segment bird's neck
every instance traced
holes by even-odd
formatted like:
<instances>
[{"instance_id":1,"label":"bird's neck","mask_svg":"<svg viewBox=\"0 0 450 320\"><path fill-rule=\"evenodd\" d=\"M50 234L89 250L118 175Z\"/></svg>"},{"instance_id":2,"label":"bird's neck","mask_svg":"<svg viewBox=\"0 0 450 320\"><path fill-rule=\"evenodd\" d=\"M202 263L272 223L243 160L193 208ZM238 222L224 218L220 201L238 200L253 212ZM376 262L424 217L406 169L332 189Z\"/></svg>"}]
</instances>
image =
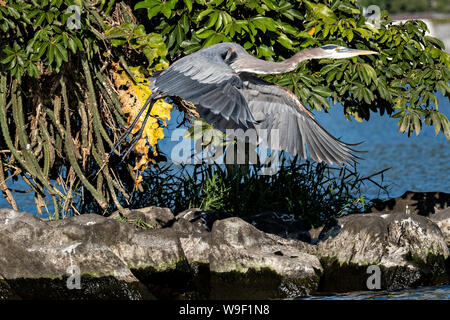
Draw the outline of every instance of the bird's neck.
<instances>
[{"instance_id":1,"label":"bird's neck","mask_svg":"<svg viewBox=\"0 0 450 320\"><path fill-rule=\"evenodd\" d=\"M317 57L318 56L317 51L318 48L310 48L308 49L304 49L298 52L293 56L279 63L283 63L287 66L285 67L290 69L284 72L289 72L295 70L302 61L313 59Z\"/></svg>"},{"instance_id":2,"label":"bird's neck","mask_svg":"<svg viewBox=\"0 0 450 320\"><path fill-rule=\"evenodd\" d=\"M315 58L317 56L316 47L311 49L305 49L300 51L290 58L280 62L274 62L262 60L247 54L245 60L238 59L234 62L231 65L236 72L247 72L257 74L277 74L286 73L295 70L299 64L303 61Z\"/></svg>"}]
</instances>

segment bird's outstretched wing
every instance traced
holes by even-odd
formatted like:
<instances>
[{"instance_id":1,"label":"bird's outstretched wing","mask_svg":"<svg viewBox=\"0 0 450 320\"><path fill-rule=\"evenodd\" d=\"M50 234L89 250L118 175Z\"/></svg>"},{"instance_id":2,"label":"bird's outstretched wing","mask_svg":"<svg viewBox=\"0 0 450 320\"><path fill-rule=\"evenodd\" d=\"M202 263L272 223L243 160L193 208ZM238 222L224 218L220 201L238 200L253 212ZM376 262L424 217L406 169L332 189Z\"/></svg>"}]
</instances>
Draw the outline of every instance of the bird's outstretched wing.
<instances>
[{"instance_id":1,"label":"bird's outstretched wing","mask_svg":"<svg viewBox=\"0 0 450 320\"><path fill-rule=\"evenodd\" d=\"M249 109L246 101L239 89L243 89L243 83L239 76L224 60L229 49L225 47L220 50L209 51L204 49L174 62L168 69L164 70L153 78L150 78L150 89L154 92L159 91L167 94L170 96L177 96L196 105L197 111L201 117L210 123L214 124L216 128L223 130L228 129L245 128L253 128L254 119Z\"/></svg>"},{"instance_id":2,"label":"bird's outstretched wing","mask_svg":"<svg viewBox=\"0 0 450 320\"><path fill-rule=\"evenodd\" d=\"M293 93L285 88L272 84L247 74L240 74L244 84L242 92L256 121L255 126L259 136L266 135L270 138L262 143L266 146L275 150L282 150L287 151L292 155L299 155L306 159L306 144L313 159L318 162L326 161L329 164L336 164L340 166L343 164L350 164L359 157L353 154L358 151L352 149L350 144L345 143L334 137L329 133L316 121L311 113L304 107Z\"/></svg>"}]
</instances>

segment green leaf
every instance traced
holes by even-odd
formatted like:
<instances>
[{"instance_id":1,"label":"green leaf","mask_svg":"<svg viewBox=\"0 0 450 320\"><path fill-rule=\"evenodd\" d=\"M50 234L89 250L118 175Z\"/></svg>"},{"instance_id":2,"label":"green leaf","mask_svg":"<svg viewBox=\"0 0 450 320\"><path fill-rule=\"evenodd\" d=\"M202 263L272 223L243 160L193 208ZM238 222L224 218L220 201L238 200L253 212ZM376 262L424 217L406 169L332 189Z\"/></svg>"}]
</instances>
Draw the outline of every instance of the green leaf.
<instances>
[{"instance_id":1,"label":"green leaf","mask_svg":"<svg viewBox=\"0 0 450 320\"><path fill-rule=\"evenodd\" d=\"M286 48L291 49L293 49L293 45L294 45L293 41L286 36L285 34L281 33L278 38L277 41Z\"/></svg>"},{"instance_id":2,"label":"green leaf","mask_svg":"<svg viewBox=\"0 0 450 320\"><path fill-rule=\"evenodd\" d=\"M272 47L271 47L264 45L260 45L257 50L258 50L258 57L272 57L275 53Z\"/></svg>"},{"instance_id":3,"label":"green leaf","mask_svg":"<svg viewBox=\"0 0 450 320\"><path fill-rule=\"evenodd\" d=\"M216 22L219 16L219 11L215 11L211 14L209 15L209 19L205 26L207 28L211 28Z\"/></svg>"},{"instance_id":4,"label":"green leaf","mask_svg":"<svg viewBox=\"0 0 450 320\"><path fill-rule=\"evenodd\" d=\"M370 83L370 78L368 74L366 69L360 64L358 64L357 68L359 77L365 81L366 85L369 85Z\"/></svg>"},{"instance_id":5,"label":"green leaf","mask_svg":"<svg viewBox=\"0 0 450 320\"><path fill-rule=\"evenodd\" d=\"M281 11L283 12L281 13L286 16L291 16L299 20L303 20L304 18L304 16L298 11L292 8L289 9Z\"/></svg>"},{"instance_id":6,"label":"green leaf","mask_svg":"<svg viewBox=\"0 0 450 320\"><path fill-rule=\"evenodd\" d=\"M327 23L332 23L338 20L334 13L329 7L322 3L313 3L309 1L304 1L305 4L308 12L314 17L318 19L320 19Z\"/></svg>"},{"instance_id":7,"label":"green leaf","mask_svg":"<svg viewBox=\"0 0 450 320\"><path fill-rule=\"evenodd\" d=\"M189 12L193 11L192 10L192 0L183 0L188 9Z\"/></svg>"},{"instance_id":8,"label":"green leaf","mask_svg":"<svg viewBox=\"0 0 450 320\"><path fill-rule=\"evenodd\" d=\"M416 136L418 136L421 130L421 123L420 118L417 114L413 114L413 122L416 133Z\"/></svg>"},{"instance_id":9,"label":"green leaf","mask_svg":"<svg viewBox=\"0 0 450 320\"><path fill-rule=\"evenodd\" d=\"M442 130L445 136L449 141L450 139L450 122L447 117L443 114L440 114L441 122L442 126Z\"/></svg>"},{"instance_id":10,"label":"green leaf","mask_svg":"<svg viewBox=\"0 0 450 320\"><path fill-rule=\"evenodd\" d=\"M313 89L313 91L324 97L328 97L332 95L333 91L329 88L322 86L315 86Z\"/></svg>"},{"instance_id":11,"label":"green leaf","mask_svg":"<svg viewBox=\"0 0 450 320\"><path fill-rule=\"evenodd\" d=\"M211 8L209 8L205 10L201 12L200 12L197 18L197 22L200 22L204 17L208 15L215 10Z\"/></svg>"},{"instance_id":12,"label":"green leaf","mask_svg":"<svg viewBox=\"0 0 450 320\"><path fill-rule=\"evenodd\" d=\"M48 63L49 65L53 63L54 59L55 47L53 44L49 44L47 53Z\"/></svg>"},{"instance_id":13,"label":"green leaf","mask_svg":"<svg viewBox=\"0 0 450 320\"><path fill-rule=\"evenodd\" d=\"M149 9L153 7L158 6L160 5L160 1L156 0L146 0L137 3L134 8L135 10L140 9L145 9L145 8Z\"/></svg>"},{"instance_id":14,"label":"green leaf","mask_svg":"<svg viewBox=\"0 0 450 320\"><path fill-rule=\"evenodd\" d=\"M440 114L436 111L431 111L430 114L430 116L432 120L435 131L435 136L437 136L441 128L441 121L439 115Z\"/></svg>"},{"instance_id":15,"label":"green leaf","mask_svg":"<svg viewBox=\"0 0 450 320\"><path fill-rule=\"evenodd\" d=\"M434 45L440 49L444 49L445 47L443 41L437 38L429 36L425 36L425 39L430 42Z\"/></svg>"},{"instance_id":16,"label":"green leaf","mask_svg":"<svg viewBox=\"0 0 450 320\"><path fill-rule=\"evenodd\" d=\"M150 21L153 17L157 16L161 11L162 13L162 7L158 5L156 6L155 6L149 9L147 13L148 18Z\"/></svg>"},{"instance_id":17,"label":"green leaf","mask_svg":"<svg viewBox=\"0 0 450 320\"><path fill-rule=\"evenodd\" d=\"M171 17L172 12L171 8L168 6L161 6L160 9L163 14L167 19Z\"/></svg>"},{"instance_id":18,"label":"green leaf","mask_svg":"<svg viewBox=\"0 0 450 320\"><path fill-rule=\"evenodd\" d=\"M176 28L174 30L176 40L179 45L181 44L184 39L185 35L183 31L183 27L179 24L177 24Z\"/></svg>"},{"instance_id":19,"label":"green leaf","mask_svg":"<svg viewBox=\"0 0 450 320\"><path fill-rule=\"evenodd\" d=\"M399 122L399 132L404 132L408 129L410 121L410 114L407 114L403 116L403 117Z\"/></svg>"},{"instance_id":20,"label":"green leaf","mask_svg":"<svg viewBox=\"0 0 450 320\"><path fill-rule=\"evenodd\" d=\"M68 42L68 45L73 54L75 54L77 50L77 47L74 40L71 37Z\"/></svg>"},{"instance_id":21,"label":"green leaf","mask_svg":"<svg viewBox=\"0 0 450 320\"><path fill-rule=\"evenodd\" d=\"M188 14L184 14L181 20L181 24L185 33L188 33L190 30L190 26L189 19L187 15Z\"/></svg>"},{"instance_id":22,"label":"green leaf","mask_svg":"<svg viewBox=\"0 0 450 320\"><path fill-rule=\"evenodd\" d=\"M216 33L214 30L208 29L205 29L197 31L197 34L196 34L198 38L203 39L209 38L210 36Z\"/></svg>"},{"instance_id":23,"label":"green leaf","mask_svg":"<svg viewBox=\"0 0 450 320\"><path fill-rule=\"evenodd\" d=\"M275 31L277 30L277 27L275 22L272 18L259 16L252 19L251 20L252 23L258 28L264 32L266 32L266 30ZM296 30L295 28L292 29Z\"/></svg>"},{"instance_id":24,"label":"green leaf","mask_svg":"<svg viewBox=\"0 0 450 320\"><path fill-rule=\"evenodd\" d=\"M58 54L62 57L63 61L68 62L68 54L66 49L59 43L57 44L56 45L56 49L58 52Z\"/></svg>"},{"instance_id":25,"label":"green leaf","mask_svg":"<svg viewBox=\"0 0 450 320\"><path fill-rule=\"evenodd\" d=\"M221 35L214 32L214 34L213 34L204 42L203 47L207 47L218 43L222 42L223 38Z\"/></svg>"}]
</instances>

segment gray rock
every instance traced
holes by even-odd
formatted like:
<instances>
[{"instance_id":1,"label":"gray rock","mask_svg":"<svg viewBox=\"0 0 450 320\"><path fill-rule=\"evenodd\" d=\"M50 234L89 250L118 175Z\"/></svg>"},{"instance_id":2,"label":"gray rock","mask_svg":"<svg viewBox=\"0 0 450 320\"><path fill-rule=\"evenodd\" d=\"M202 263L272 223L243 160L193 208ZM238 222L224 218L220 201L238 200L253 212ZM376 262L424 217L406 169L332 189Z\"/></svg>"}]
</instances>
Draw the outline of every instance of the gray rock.
<instances>
[{"instance_id":1,"label":"gray rock","mask_svg":"<svg viewBox=\"0 0 450 320\"><path fill-rule=\"evenodd\" d=\"M185 285L189 285L186 279L191 279L191 271L181 245L178 234L173 228L153 229L145 230L140 228L136 228L132 224L126 223L96 215L83 215L63 220L59 223L71 226L79 224L90 229L115 255L119 259L124 263L133 275L151 291L156 297L165 299L173 298L185 289Z\"/></svg>"},{"instance_id":2,"label":"gray rock","mask_svg":"<svg viewBox=\"0 0 450 320\"><path fill-rule=\"evenodd\" d=\"M171 227L145 230L128 223L92 214L87 214L57 221L43 221L28 213L16 212L12 210L1 210L0 218L0 299L56 299L138 299L165 298L195 298L234 297L239 286L229 287L233 282L223 281L223 277L236 276L247 279L248 285L254 288L248 298L291 297L310 293L317 288L321 267L317 258L305 252L312 247L305 243L264 233L238 218L215 221L218 226L214 232L208 232L202 227L179 216ZM229 233L220 226L229 226L230 220L241 227L238 233L245 236L244 241L250 252L239 250L235 252L245 256L239 263L247 268L221 270L223 259L217 252L218 247L234 248L236 244L228 238L219 235ZM71 275L70 266L79 268L81 275L80 289L69 289L66 284ZM215 250L211 247L212 235L215 235ZM227 257L241 259L239 255ZM221 245L220 239L226 242Z\"/></svg>"},{"instance_id":3,"label":"gray rock","mask_svg":"<svg viewBox=\"0 0 450 320\"><path fill-rule=\"evenodd\" d=\"M126 209L122 216L129 222L139 223L141 221L149 226L154 229L163 227L165 226L174 219L174 216L170 209L152 206L138 209L131 209L133 210ZM108 217L118 220L121 216L118 210Z\"/></svg>"},{"instance_id":4,"label":"gray rock","mask_svg":"<svg viewBox=\"0 0 450 320\"><path fill-rule=\"evenodd\" d=\"M181 212L176 215L176 219L184 219L188 221L192 221L197 220L198 217L202 215L205 211L199 208L191 208Z\"/></svg>"},{"instance_id":5,"label":"gray rock","mask_svg":"<svg viewBox=\"0 0 450 320\"><path fill-rule=\"evenodd\" d=\"M184 211L175 216L175 221L172 227L179 232L184 233L202 233L210 231L210 227L208 227L203 219L202 219L206 212L194 207L193 209L189 209Z\"/></svg>"},{"instance_id":6,"label":"gray rock","mask_svg":"<svg viewBox=\"0 0 450 320\"><path fill-rule=\"evenodd\" d=\"M367 268L372 265L378 266L381 271L381 289L400 289L422 285L433 285L442 284L448 281L445 268L445 261L449 255L447 246L440 230L437 225L427 218L421 216L402 214L361 214L347 216L338 220L339 233L316 245L316 254L321 260L324 271L321 281L321 291L341 292L359 290L368 290L367 281L370 275Z\"/></svg>"},{"instance_id":7,"label":"gray rock","mask_svg":"<svg viewBox=\"0 0 450 320\"><path fill-rule=\"evenodd\" d=\"M209 259L212 276L211 281L211 298L216 299L240 299L285 298L306 295L316 291L322 269L319 260L314 256L303 251L309 245L299 241L284 239L275 235L266 234L238 217L215 221L211 234L211 247Z\"/></svg>"},{"instance_id":8,"label":"gray rock","mask_svg":"<svg viewBox=\"0 0 450 320\"><path fill-rule=\"evenodd\" d=\"M77 223L60 222L56 223L41 220L28 213L4 209L0 209L0 274L12 293L20 298L31 299L41 298L48 299L80 299L84 298L97 299L105 298L114 299L138 299L151 298L149 292L132 273L124 261L111 250L89 225L105 218L100 216L90 217L88 215L66 220L78 220ZM78 270L80 271L81 280L79 289L69 289L66 283L71 282L70 276Z\"/></svg>"},{"instance_id":9,"label":"gray rock","mask_svg":"<svg viewBox=\"0 0 450 320\"><path fill-rule=\"evenodd\" d=\"M437 224L441 231L446 241L448 247L450 247L450 207L448 208L440 211L430 217L431 220Z\"/></svg>"},{"instance_id":10,"label":"gray rock","mask_svg":"<svg viewBox=\"0 0 450 320\"><path fill-rule=\"evenodd\" d=\"M188 263L192 266L196 264L209 264L210 238L210 233L205 231L203 228L180 217L173 225L172 228L178 235L183 253L187 259Z\"/></svg>"}]
</instances>

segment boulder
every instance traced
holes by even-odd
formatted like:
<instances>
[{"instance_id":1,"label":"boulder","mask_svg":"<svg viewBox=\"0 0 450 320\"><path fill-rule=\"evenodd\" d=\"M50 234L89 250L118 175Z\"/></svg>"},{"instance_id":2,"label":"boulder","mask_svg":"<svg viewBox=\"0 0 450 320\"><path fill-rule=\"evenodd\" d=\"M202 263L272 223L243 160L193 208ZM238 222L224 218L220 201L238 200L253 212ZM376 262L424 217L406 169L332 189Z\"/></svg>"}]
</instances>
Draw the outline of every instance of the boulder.
<instances>
[{"instance_id":1,"label":"boulder","mask_svg":"<svg viewBox=\"0 0 450 320\"><path fill-rule=\"evenodd\" d=\"M108 217L115 219L122 219L128 222L133 223L136 225L143 224L149 228L153 228L154 229L163 227L170 223L174 218L174 216L170 209L152 206L138 209L125 209L125 212L121 215L119 211L113 213Z\"/></svg>"},{"instance_id":2,"label":"boulder","mask_svg":"<svg viewBox=\"0 0 450 320\"><path fill-rule=\"evenodd\" d=\"M100 219L107 220L100 216L89 217L90 215L64 220L60 223L41 220L28 213L15 211L7 209L0 209L0 275L4 278L0 280L0 291L9 291L9 293L0 293L3 296L19 297L25 299L146 299L153 298L149 292L132 273L125 262L114 252L90 226L96 224ZM63 222L77 219L79 223L71 223Z\"/></svg>"},{"instance_id":3,"label":"boulder","mask_svg":"<svg viewBox=\"0 0 450 320\"><path fill-rule=\"evenodd\" d=\"M315 253L320 259L324 270L320 286L320 291L341 292L372 289L367 285L374 268L380 268L380 289L394 290L423 285L434 285L443 284L448 281L445 266L445 261L449 255L448 249L439 227L429 219L418 215L399 213L391 214L363 214L351 215L338 219L336 226L327 230L329 237L317 245Z\"/></svg>"},{"instance_id":4,"label":"boulder","mask_svg":"<svg viewBox=\"0 0 450 320\"><path fill-rule=\"evenodd\" d=\"M178 235L183 252L187 260L191 266L197 264L209 264L209 253L210 247L209 243L210 237L210 233L204 230L196 224L194 224L182 218L180 218L173 224L172 228Z\"/></svg>"},{"instance_id":5,"label":"boulder","mask_svg":"<svg viewBox=\"0 0 450 320\"><path fill-rule=\"evenodd\" d=\"M333 220L328 221L324 226L311 231L315 236L312 240L311 242L312 244L316 244L322 241L324 241L331 237L334 237L340 232L341 228L336 219L331 219Z\"/></svg>"},{"instance_id":6,"label":"boulder","mask_svg":"<svg viewBox=\"0 0 450 320\"><path fill-rule=\"evenodd\" d=\"M175 298L186 289L186 286L190 286L191 272L180 242L178 233L173 228L151 229L147 230L136 227L132 224L123 222L93 214L86 214L53 222L48 224L63 226L69 229L79 227L89 230L108 247L113 254L124 263L131 273L142 283L158 298Z\"/></svg>"},{"instance_id":7,"label":"boulder","mask_svg":"<svg viewBox=\"0 0 450 320\"><path fill-rule=\"evenodd\" d=\"M436 224L440 229L446 241L448 247L450 247L450 207L448 208L440 211L430 217L431 220L436 223Z\"/></svg>"},{"instance_id":8,"label":"boulder","mask_svg":"<svg viewBox=\"0 0 450 320\"><path fill-rule=\"evenodd\" d=\"M300 241L284 239L275 235L267 234L259 230L252 225L239 218L234 217L215 222L211 233L210 252L209 259L211 275L211 299L256 299L279 298L291 298L316 292L322 268L319 261L316 257L305 252L309 245Z\"/></svg>"}]
</instances>

